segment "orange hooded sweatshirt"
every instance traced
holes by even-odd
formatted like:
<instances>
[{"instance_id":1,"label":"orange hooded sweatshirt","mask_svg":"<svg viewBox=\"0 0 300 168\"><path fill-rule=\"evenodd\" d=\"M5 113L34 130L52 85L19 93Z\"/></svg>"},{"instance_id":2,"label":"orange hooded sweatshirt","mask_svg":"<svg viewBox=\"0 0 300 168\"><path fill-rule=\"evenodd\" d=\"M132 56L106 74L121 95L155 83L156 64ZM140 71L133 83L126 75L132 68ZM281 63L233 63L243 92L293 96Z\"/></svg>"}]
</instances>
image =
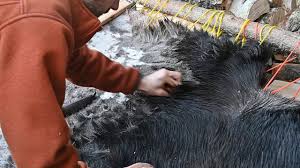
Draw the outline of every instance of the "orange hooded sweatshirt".
<instances>
[{"instance_id":1,"label":"orange hooded sweatshirt","mask_svg":"<svg viewBox=\"0 0 300 168\"><path fill-rule=\"evenodd\" d=\"M85 44L100 28L100 21L86 8L81 0L0 0L0 121L3 132L18 168L73 168L77 167L78 156L76 151L69 141L69 130L64 118L61 108L65 93L65 79L68 78L76 84L83 86L89 86L112 92L133 93L139 81L139 72L132 68L126 68L110 60L99 52L88 49Z\"/></svg>"}]
</instances>

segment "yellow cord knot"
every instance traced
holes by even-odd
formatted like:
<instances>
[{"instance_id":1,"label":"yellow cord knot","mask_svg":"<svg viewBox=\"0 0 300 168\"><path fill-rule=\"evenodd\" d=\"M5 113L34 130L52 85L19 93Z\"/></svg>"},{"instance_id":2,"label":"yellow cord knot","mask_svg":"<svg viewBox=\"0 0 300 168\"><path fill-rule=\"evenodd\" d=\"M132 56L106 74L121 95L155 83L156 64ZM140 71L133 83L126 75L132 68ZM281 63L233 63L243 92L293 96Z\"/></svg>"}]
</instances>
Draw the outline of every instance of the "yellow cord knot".
<instances>
[{"instance_id":1,"label":"yellow cord knot","mask_svg":"<svg viewBox=\"0 0 300 168\"><path fill-rule=\"evenodd\" d=\"M263 43L267 38L269 36L273 29L277 27L278 26L271 26L267 24L265 25L264 25L260 32L260 42L259 42L261 46ZM269 30L268 30L266 35L264 36L263 37L263 32L266 27L269 27Z\"/></svg>"}]
</instances>

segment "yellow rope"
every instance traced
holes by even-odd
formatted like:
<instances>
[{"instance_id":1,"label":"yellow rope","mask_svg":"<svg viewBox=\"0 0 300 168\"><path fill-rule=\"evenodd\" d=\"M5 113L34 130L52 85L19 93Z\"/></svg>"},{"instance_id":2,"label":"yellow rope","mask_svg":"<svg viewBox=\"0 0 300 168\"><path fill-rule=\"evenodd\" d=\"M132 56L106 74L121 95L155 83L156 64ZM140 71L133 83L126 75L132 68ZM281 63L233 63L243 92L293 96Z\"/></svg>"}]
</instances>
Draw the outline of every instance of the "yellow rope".
<instances>
[{"instance_id":1,"label":"yellow rope","mask_svg":"<svg viewBox=\"0 0 300 168\"><path fill-rule=\"evenodd\" d=\"M143 10L146 12L150 11L151 9L146 7L145 6Z\"/></svg>"},{"instance_id":2,"label":"yellow rope","mask_svg":"<svg viewBox=\"0 0 300 168\"><path fill-rule=\"evenodd\" d=\"M225 11L219 11L217 15L216 20L212 29L209 33L213 35L214 36L218 35L217 34L216 28L218 25L219 23L219 27L220 29L220 24L223 24L219 21L221 21L220 19L220 15L221 17L224 12Z\"/></svg>"},{"instance_id":3,"label":"yellow rope","mask_svg":"<svg viewBox=\"0 0 300 168\"><path fill-rule=\"evenodd\" d=\"M213 27L209 33L217 37L220 37L222 33L221 28L221 26L223 22L223 20L225 13L224 11L218 11L211 9L208 10L200 16L198 17L196 21L189 26L190 28L191 29L195 27L195 23L196 24L207 15L210 11L214 11L207 21L206 21L202 27L204 31L208 31L208 29L211 23L215 18L215 15L217 15L217 17ZM218 28L216 31L217 26Z\"/></svg>"},{"instance_id":4,"label":"yellow rope","mask_svg":"<svg viewBox=\"0 0 300 168\"><path fill-rule=\"evenodd\" d=\"M207 14L211 11L213 11L213 9L210 9L206 11L206 12L199 16L195 22L190 24L190 29L194 28L197 23L202 19L205 17L206 17Z\"/></svg>"},{"instance_id":5,"label":"yellow rope","mask_svg":"<svg viewBox=\"0 0 300 168\"><path fill-rule=\"evenodd\" d=\"M213 12L209 18L204 24L202 27L203 30L206 31L207 31L216 14L218 13L218 11L214 11L216 12Z\"/></svg>"},{"instance_id":6,"label":"yellow rope","mask_svg":"<svg viewBox=\"0 0 300 168\"><path fill-rule=\"evenodd\" d=\"M220 16L219 19L219 25L216 36L219 37L220 37L222 33L221 26L222 25L225 13L226 12L222 11Z\"/></svg>"},{"instance_id":7,"label":"yellow rope","mask_svg":"<svg viewBox=\"0 0 300 168\"><path fill-rule=\"evenodd\" d=\"M151 0L145 0L143 3L142 1L143 5L143 6L141 10L142 11L146 8L145 5L146 4ZM142 0L140 0L140 1L141 1Z\"/></svg>"},{"instance_id":8,"label":"yellow rope","mask_svg":"<svg viewBox=\"0 0 300 168\"><path fill-rule=\"evenodd\" d=\"M183 12L183 10L191 3L188 2L184 4L179 10L172 18L173 21L173 18L178 16L179 14Z\"/></svg>"},{"instance_id":9,"label":"yellow rope","mask_svg":"<svg viewBox=\"0 0 300 168\"><path fill-rule=\"evenodd\" d=\"M144 5L148 3L150 0L145 0L143 3Z\"/></svg>"},{"instance_id":10,"label":"yellow rope","mask_svg":"<svg viewBox=\"0 0 300 168\"><path fill-rule=\"evenodd\" d=\"M248 19L246 19L241 27L239 32L235 39L235 42L238 42L239 39L241 34L245 31L245 27L249 24L250 20Z\"/></svg>"},{"instance_id":11,"label":"yellow rope","mask_svg":"<svg viewBox=\"0 0 300 168\"><path fill-rule=\"evenodd\" d=\"M160 5L161 5L161 0L157 0L157 3L156 4L150 12L148 13L148 17L151 17L156 8Z\"/></svg>"},{"instance_id":12,"label":"yellow rope","mask_svg":"<svg viewBox=\"0 0 300 168\"><path fill-rule=\"evenodd\" d=\"M278 26L271 26L267 24L265 25L264 25L260 32L260 45L262 45L262 44L270 34L273 29L277 27ZM266 35L264 37L263 35L263 31L266 27L270 27Z\"/></svg>"},{"instance_id":13,"label":"yellow rope","mask_svg":"<svg viewBox=\"0 0 300 168\"><path fill-rule=\"evenodd\" d=\"M195 5L190 6L190 8L189 8L187 13L186 14L183 18L185 21L187 17L191 14L193 9L197 6L199 5L197 4L193 4Z\"/></svg>"},{"instance_id":14,"label":"yellow rope","mask_svg":"<svg viewBox=\"0 0 300 168\"><path fill-rule=\"evenodd\" d=\"M244 47L247 41L246 37L244 36L243 35L242 42L242 47Z\"/></svg>"},{"instance_id":15,"label":"yellow rope","mask_svg":"<svg viewBox=\"0 0 300 168\"><path fill-rule=\"evenodd\" d=\"M147 27L148 26L149 26L156 17L162 10L162 9L166 8L168 3L169 3L170 0L166 0L165 2L160 8L154 15L148 23Z\"/></svg>"}]
</instances>

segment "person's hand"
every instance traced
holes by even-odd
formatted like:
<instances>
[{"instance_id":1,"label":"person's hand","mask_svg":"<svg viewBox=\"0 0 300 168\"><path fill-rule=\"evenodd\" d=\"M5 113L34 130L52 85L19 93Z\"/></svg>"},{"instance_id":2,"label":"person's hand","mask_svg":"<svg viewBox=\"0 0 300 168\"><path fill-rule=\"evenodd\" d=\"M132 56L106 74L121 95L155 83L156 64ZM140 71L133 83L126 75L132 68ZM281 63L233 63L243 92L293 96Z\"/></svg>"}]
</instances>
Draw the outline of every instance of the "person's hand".
<instances>
[{"instance_id":1,"label":"person's hand","mask_svg":"<svg viewBox=\"0 0 300 168\"><path fill-rule=\"evenodd\" d=\"M137 89L144 92L145 94L155 96L169 96L170 94L174 89L176 87L181 84L181 74L180 72L165 70L167 69L162 69L142 78Z\"/></svg>"},{"instance_id":2,"label":"person's hand","mask_svg":"<svg viewBox=\"0 0 300 168\"><path fill-rule=\"evenodd\" d=\"M153 166L149 164L145 163L137 163L130 166L126 167L123 168L153 168Z\"/></svg>"},{"instance_id":3,"label":"person's hand","mask_svg":"<svg viewBox=\"0 0 300 168\"><path fill-rule=\"evenodd\" d=\"M78 161L77 163L79 168L88 168L87 164L81 161Z\"/></svg>"}]
</instances>

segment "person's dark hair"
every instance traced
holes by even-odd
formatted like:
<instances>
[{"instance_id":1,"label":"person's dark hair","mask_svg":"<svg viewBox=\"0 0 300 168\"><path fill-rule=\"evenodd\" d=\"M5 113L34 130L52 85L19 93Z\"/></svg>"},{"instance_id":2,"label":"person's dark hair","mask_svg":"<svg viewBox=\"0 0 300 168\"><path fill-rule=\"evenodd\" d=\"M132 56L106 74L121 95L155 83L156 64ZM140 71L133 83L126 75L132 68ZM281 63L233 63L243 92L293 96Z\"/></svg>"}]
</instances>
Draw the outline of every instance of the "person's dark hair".
<instances>
[{"instance_id":1,"label":"person's dark hair","mask_svg":"<svg viewBox=\"0 0 300 168\"><path fill-rule=\"evenodd\" d=\"M95 5L92 0L83 0L83 1L86 6L94 15L98 17L104 13L106 12L104 11L100 8Z\"/></svg>"}]
</instances>

